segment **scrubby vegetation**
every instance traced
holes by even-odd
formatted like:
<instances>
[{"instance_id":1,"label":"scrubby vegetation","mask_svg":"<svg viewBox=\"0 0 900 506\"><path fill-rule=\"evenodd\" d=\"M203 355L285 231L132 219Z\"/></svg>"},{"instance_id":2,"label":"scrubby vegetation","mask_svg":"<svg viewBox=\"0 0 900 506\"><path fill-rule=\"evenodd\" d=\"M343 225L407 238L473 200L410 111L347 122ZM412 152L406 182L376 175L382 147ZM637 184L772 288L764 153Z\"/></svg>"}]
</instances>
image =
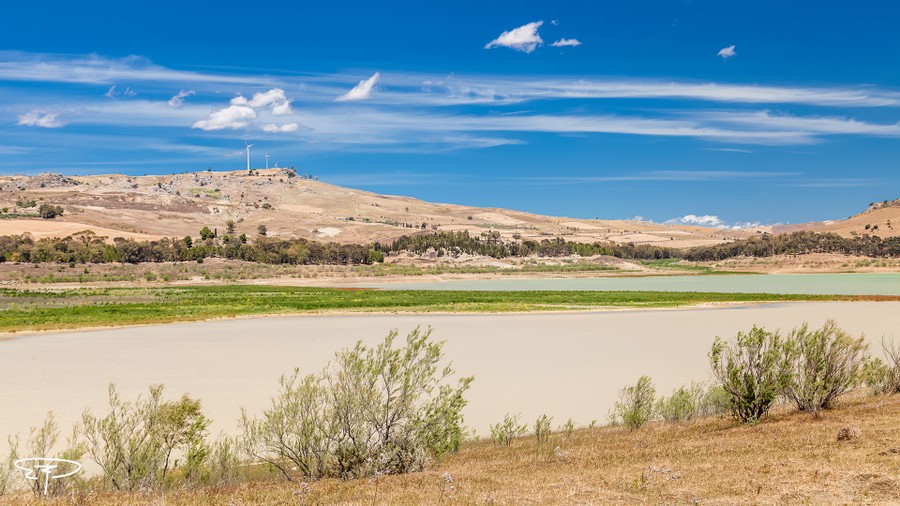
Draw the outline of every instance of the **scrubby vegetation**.
<instances>
[{"instance_id":1,"label":"scrubby vegetation","mask_svg":"<svg viewBox=\"0 0 900 506\"><path fill-rule=\"evenodd\" d=\"M656 391L651 379L647 376L641 376L635 385L627 386L621 390L619 398L612 409L610 416L610 421L615 424L621 423L630 430L635 430L639 428L645 423L651 420L654 414L654 407Z\"/></svg>"},{"instance_id":2,"label":"scrubby vegetation","mask_svg":"<svg viewBox=\"0 0 900 506\"><path fill-rule=\"evenodd\" d=\"M848 461L834 458L834 448L813 449L810 442L853 440L845 455L860 447L861 430L843 421L859 412L854 420L871 424L873 442L896 436L896 402L871 408L857 402L844 409L830 424L813 417L806 424L784 418L748 432L721 421L682 422L727 411L753 414L736 418L757 423L769 412L769 391L782 396L801 383L852 385L862 377L865 346L830 322L812 332L804 323L785 338L757 326L728 343L717 338L709 357L714 372L731 382L738 378L746 383L740 391L727 386L691 384L657 400L651 378L645 376L623 390L613 413L630 430L598 429L604 432L577 431L571 420L554 435L548 414L536 418L531 437L522 438L528 429L516 414L491 427L491 440L501 448L494 450L472 441L451 475L441 458L458 451L465 435L461 413L471 378L462 378L454 385L447 381L453 372L443 361L442 344L430 340L430 332L412 331L401 346L394 346L396 331L374 348L358 345L335 355L335 362L319 374L301 376L297 371L282 378L280 391L259 417L243 413L240 437L209 442L208 422L197 399L164 400L162 386L151 387L148 396L124 402L111 385L109 414L98 417L87 411L61 456L78 460L88 456L100 466L101 475L55 482L50 495L63 496L56 504L136 504L131 498L168 497L167 504L227 504L240 495L242 504L313 503L353 502L415 504L427 499L471 504L495 501L494 494L526 466L548 479L548 473L565 472L569 481L587 469L607 469L611 464L618 473L633 473L633 479L602 482L619 499L628 496L675 503L698 499L698 476L707 475L712 464L724 490L703 481L705 495L744 502L752 495L760 499L763 488L747 481L757 469L782 455L802 466L790 476L791 489L797 489L797 473ZM32 430L26 443L28 454L49 454L60 437L52 413L41 427ZM889 363L879 364L897 378L900 373L895 344L884 342ZM856 492L869 499L897 500L899 493L869 487ZM863 444L862 462L879 464L895 450L877 451ZM387 475L398 475L429 469L415 478L379 486ZM477 498L470 489L454 497L461 484L459 469L467 487L490 484ZM8 467L0 470L0 495L13 478ZM838 388L830 398L819 408L835 409L835 400L847 390ZM537 457L513 456L526 447L537 448ZM286 489L273 481L278 475L295 484ZM19 438L10 438L12 456L18 455ZM32 501L26 495L3 495L21 503ZM108 490L133 491L135 495L106 495ZM763 393L761 402L746 395L750 390ZM418 500L398 500L397 494L413 494ZM693 484L684 490L676 488L683 478ZM664 426L647 423L659 419L670 423ZM774 479L772 469L765 471L768 480ZM856 461L849 469L865 469ZM833 483L835 472L823 478ZM588 438L592 449L584 454ZM821 483L811 485L821 493Z\"/></svg>"},{"instance_id":3,"label":"scrubby vegetation","mask_svg":"<svg viewBox=\"0 0 900 506\"><path fill-rule=\"evenodd\" d=\"M473 378L461 378L455 387L445 381L454 373L450 366L438 367L443 356L441 343L429 342L430 330L421 333L417 328L407 336L405 345L399 348L392 346L397 335L394 331L377 347L369 349L359 344L351 350L339 353L331 367L319 374L300 377L299 371L281 378L281 390L259 419L245 413L242 418L243 442L249 455L274 467L287 479L334 477L347 479L383 474L397 474L422 470L426 464L458 449L463 439L462 408L467 404L463 396Z\"/></svg>"},{"instance_id":4,"label":"scrubby vegetation","mask_svg":"<svg viewBox=\"0 0 900 506\"><path fill-rule=\"evenodd\" d=\"M788 386L791 379L790 361L785 340L778 331L772 332L760 327L754 326L749 332L738 332L735 342L729 343L717 337L709 355L712 371L716 379L730 396L730 410L733 417L742 422L756 422L766 415L780 393Z\"/></svg>"},{"instance_id":5,"label":"scrubby vegetation","mask_svg":"<svg viewBox=\"0 0 900 506\"><path fill-rule=\"evenodd\" d=\"M787 349L791 378L784 390L786 397L792 401L798 410L816 414L822 409L829 409L838 397L852 388L859 380L865 352L867 348L862 336L855 338L838 328L836 322L830 320L820 329L810 331L807 324L793 330L788 338Z\"/></svg>"}]
</instances>

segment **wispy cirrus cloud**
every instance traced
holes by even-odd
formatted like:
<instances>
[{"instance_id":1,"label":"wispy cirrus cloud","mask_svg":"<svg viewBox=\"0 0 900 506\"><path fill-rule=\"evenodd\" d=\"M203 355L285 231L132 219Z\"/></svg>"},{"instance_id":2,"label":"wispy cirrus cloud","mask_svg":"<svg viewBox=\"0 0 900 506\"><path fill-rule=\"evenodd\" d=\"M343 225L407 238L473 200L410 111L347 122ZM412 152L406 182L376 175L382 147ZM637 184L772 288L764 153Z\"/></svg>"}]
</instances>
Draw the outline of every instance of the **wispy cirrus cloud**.
<instances>
[{"instance_id":1,"label":"wispy cirrus cloud","mask_svg":"<svg viewBox=\"0 0 900 506\"><path fill-rule=\"evenodd\" d=\"M221 73L207 73L172 69L157 65L145 58L134 55L122 58L108 58L96 55L67 55L0 51L0 80L18 81L95 84L111 85L120 82L158 82L229 83L235 85L250 84L259 85L268 82L267 78L260 76L232 75Z\"/></svg>"},{"instance_id":2,"label":"wispy cirrus cloud","mask_svg":"<svg viewBox=\"0 0 900 506\"><path fill-rule=\"evenodd\" d=\"M523 143L532 134L604 134L685 138L728 144L728 147L697 146L701 149L745 151L747 146L818 144L833 136L900 137L900 124L866 119L866 109L900 108L900 91L870 86L797 87L662 80L478 75L469 76L390 72L390 88L374 90L382 75L379 71L360 81L357 73L261 76L187 72L165 68L141 58L106 59L94 56L76 57L14 53L21 64L13 67L0 60L0 81L59 79L57 87L11 87L0 103L21 117L20 125L55 129L67 122L82 125L188 128L210 133L249 130L280 134L305 146L354 146L358 149L418 149L431 152L442 147L483 148ZM111 89L118 94L117 82L140 83L141 95L130 100L104 100L99 96ZM65 94L66 87L96 89L96 100L85 99L92 93ZM347 107L353 101L365 101L365 105ZM678 107L659 105L664 99ZM868 115L881 120L884 114ZM767 108L778 104L778 112Z\"/></svg>"},{"instance_id":3,"label":"wispy cirrus cloud","mask_svg":"<svg viewBox=\"0 0 900 506\"><path fill-rule=\"evenodd\" d=\"M552 183L575 184L587 183L656 181L665 182L691 182L782 178L789 178L803 175L803 172L759 171L730 171L690 170L658 170L631 174L594 176L561 176L531 177L517 178L522 180Z\"/></svg>"},{"instance_id":4,"label":"wispy cirrus cloud","mask_svg":"<svg viewBox=\"0 0 900 506\"><path fill-rule=\"evenodd\" d=\"M172 97L168 102L169 106L174 108L183 107L185 99L196 94L195 90L180 90L177 94Z\"/></svg>"}]
</instances>

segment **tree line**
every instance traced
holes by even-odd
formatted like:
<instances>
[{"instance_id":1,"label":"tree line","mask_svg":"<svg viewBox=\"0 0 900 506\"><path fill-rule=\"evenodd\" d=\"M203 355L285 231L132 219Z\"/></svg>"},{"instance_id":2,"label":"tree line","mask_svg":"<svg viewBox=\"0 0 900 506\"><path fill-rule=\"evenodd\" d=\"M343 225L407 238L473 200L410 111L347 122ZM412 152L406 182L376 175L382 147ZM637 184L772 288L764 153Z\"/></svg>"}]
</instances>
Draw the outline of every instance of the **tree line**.
<instances>
[{"instance_id":1,"label":"tree line","mask_svg":"<svg viewBox=\"0 0 900 506\"><path fill-rule=\"evenodd\" d=\"M350 244L326 243L301 239L284 239L261 236L249 240L244 234L237 236L230 234L219 236L212 233L202 233L200 238L163 238L158 240L144 241L115 237L111 243L89 231L85 231L63 238L44 238L36 240L27 235L0 236L0 262L59 263L131 263L196 261L200 262L208 258L224 258L271 264L317 264L350 265L368 264L383 260L383 255L364 245Z\"/></svg>"},{"instance_id":2,"label":"tree line","mask_svg":"<svg viewBox=\"0 0 900 506\"><path fill-rule=\"evenodd\" d=\"M881 238L872 234L845 238L836 234L805 231L777 235L766 234L718 245L682 249L642 244L605 242L579 243L560 238L536 240L505 240L495 231L473 236L466 232L439 232L403 236L389 243L348 244L268 237L263 232L252 238L230 232L221 235L205 226L199 237L169 238L145 241L115 237L111 243L89 231L80 232L67 237L34 239L28 235L0 236L0 262L99 263L123 262L127 263L199 261L209 258L224 258L271 264L358 265L382 262L385 255L406 252L415 254L457 257L463 254L488 256L492 258L586 256L603 255L632 260L683 259L693 261L716 261L736 257L767 257L777 255L802 255L816 253L833 253L877 258L900 257L900 237Z\"/></svg>"}]
</instances>

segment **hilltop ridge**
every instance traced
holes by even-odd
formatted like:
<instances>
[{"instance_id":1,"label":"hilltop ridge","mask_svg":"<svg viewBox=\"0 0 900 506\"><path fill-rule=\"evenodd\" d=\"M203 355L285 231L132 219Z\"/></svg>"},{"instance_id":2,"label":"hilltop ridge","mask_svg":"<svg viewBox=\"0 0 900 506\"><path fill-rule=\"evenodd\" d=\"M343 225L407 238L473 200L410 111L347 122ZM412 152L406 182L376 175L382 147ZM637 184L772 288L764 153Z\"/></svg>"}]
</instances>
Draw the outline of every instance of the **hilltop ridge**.
<instances>
[{"instance_id":1,"label":"hilltop ridge","mask_svg":"<svg viewBox=\"0 0 900 506\"><path fill-rule=\"evenodd\" d=\"M467 231L475 236L490 231L506 239L549 239L559 237L578 242L606 241L684 247L715 244L748 236L754 232L636 221L587 219L546 216L520 211L428 202L409 197L385 195L333 185L288 169L256 169L252 171L194 172L166 175L131 176L125 175L65 176L47 173L31 176L0 176L0 207L8 207L6 215L27 215L14 219L0 219L0 235L29 232L36 237L64 236L87 228L107 237L151 239L167 236L196 235L203 226L224 229L229 220L234 221L239 233L255 234L262 225L271 236L325 240L344 243L386 241L421 231ZM60 206L66 210L62 216L52 220L26 219L42 202Z\"/></svg>"}]
</instances>

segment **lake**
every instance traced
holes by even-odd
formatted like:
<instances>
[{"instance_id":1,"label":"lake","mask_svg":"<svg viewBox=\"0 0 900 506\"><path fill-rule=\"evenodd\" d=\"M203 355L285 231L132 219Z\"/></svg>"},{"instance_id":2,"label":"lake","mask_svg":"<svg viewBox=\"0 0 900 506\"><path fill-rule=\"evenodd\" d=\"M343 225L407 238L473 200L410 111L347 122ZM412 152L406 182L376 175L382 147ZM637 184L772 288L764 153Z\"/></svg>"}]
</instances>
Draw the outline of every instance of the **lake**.
<instances>
[{"instance_id":1,"label":"lake","mask_svg":"<svg viewBox=\"0 0 900 506\"><path fill-rule=\"evenodd\" d=\"M388 283L359 284L354 286L370 288L423 290L489 290L506 291L529 290L640 291L677 291L745 293L820 294L858 295L900 295L900 273L848 273L844 274L780 274L758 275L702 275L582 278L548 278L526 279L521 278L469 280L451 280L438 282Z\"/></svg>"},{"instance_id":2,"label":"lake","mask_svg":"<svg viewBox=\"0 0 900 506\"><path fill-rule=\"evenodd\" d=\"M417 326L433 326L435 339L446 340L446 355L460 375L475 375L465 413L467 422L483 436L491 423L500 421L506 413L520 413L529 424L542 412L554 417L554 426L571 417L582 426L596 419L603 424L620 388L645 374L652 377L662 395L685 383L710 379L707 353L715 336L731 337L755 324L786 330L805 321L817 326L831 317L853 334L865 333L875 352L882 335L900 340L900 302L811 302L679 309L598 311L561 314L457 314L314 316L254 318L31 335L0 341L0 405L0 439L41 423L47 411L54 410L65 434L86 406L103 413L108 382L116 383L123 398L132 399L153 383L164 383L171 398L186 392L198 397L214 422L212 433L236 431L241 406L257 414L276 392L278 376L298 366L305 374L321 370L337 350L350 347L358 340L375 345L393 328L404 334Z\"/></svg>"}]
</instances>

